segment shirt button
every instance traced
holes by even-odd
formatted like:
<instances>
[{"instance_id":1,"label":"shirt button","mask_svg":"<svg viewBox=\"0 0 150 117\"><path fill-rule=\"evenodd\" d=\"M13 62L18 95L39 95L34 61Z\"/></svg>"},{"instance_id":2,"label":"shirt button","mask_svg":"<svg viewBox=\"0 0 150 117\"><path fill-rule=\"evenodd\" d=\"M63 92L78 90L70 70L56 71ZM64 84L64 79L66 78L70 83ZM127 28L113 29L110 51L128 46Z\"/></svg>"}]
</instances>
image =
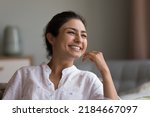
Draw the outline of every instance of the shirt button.
<instances>
[{"instance_id":1,"label":"shirt button","mask_svg":"<svg viewBox=\"0 0 150 117\"><path fill-rule=\"evenodd\" d=\"M49 72L49 69L46 69L46 72Z\"/></svg>"},{"instance_id":2,"label":"shirt button","mask_svg":"<svg viewBox=\"0 0 150 117\"><path fill-rule=\"evenodd\" d=\"M53 95L51 93L49 96L51 100Z\"/></svg>"},{"instance_id":3,"label":"shirt button","mask_svg":"<svg viewBox=\"0 0 150 117\"><path fill-rule=\"evenodd\" d=\"M51 86L51 83L47 84L50 86Z\"/></svg>"}]
</instances>

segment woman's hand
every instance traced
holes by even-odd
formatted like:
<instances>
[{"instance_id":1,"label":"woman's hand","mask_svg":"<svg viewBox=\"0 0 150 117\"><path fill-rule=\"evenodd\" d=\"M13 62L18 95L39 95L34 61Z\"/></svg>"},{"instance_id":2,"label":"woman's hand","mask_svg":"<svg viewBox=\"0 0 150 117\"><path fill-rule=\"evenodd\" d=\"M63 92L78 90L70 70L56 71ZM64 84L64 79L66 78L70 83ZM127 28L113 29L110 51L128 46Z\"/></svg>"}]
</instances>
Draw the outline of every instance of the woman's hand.
<instances>
[{"instance_id":1,"label":"woman's hand","mask_svg":"<svg viewBox=\"0 0 150 117\"><path fill-rule=\"evenodd\" d=\"M110 73L109 69L106 63L102 52L92 51L91 52L87 52L83 55L83 59L81 60L86 61L84 60L89 59L93 62L94 62L98 69L101 73L103 75L108 74L106 73Z\"/></svg>"},{"instance_id":2,"label":"woman's hand","mask_svg":"<svg viewBox=\"0 0 150 117\"><path fill-rule=\"evenodd\" d=\"M92 51L91 52L87 52L83 55L83 59L82 59L83 61L87 59L89 59L93 62L94 62L101 74L103 79L104 96L105 97L112 99L118 99L118 95L115 88L111 75L110 71L107 65L103 56L102 52Z\"/></svg>"}]
</instances>

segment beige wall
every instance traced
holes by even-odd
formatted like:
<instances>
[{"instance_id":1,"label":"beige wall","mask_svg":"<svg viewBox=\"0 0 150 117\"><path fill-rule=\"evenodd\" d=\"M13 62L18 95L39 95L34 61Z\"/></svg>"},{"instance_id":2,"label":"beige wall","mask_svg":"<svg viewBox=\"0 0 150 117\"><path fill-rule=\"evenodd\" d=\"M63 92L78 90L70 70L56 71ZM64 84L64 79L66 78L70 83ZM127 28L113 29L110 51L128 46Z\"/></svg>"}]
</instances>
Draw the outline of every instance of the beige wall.
<instances>
[{"instance_id":1,"label":"beige wall","mask_svg":"<svg viewBox=\"0 0 150 117\"><path fill-rule=\"evenodd\" d=\"M42 36L43 32L43 29L48 21L50 20L53 15L59 12L66 10L73 10L83 15L86 19L88 23L89 46L88 51L94 49L103 51L106 59L126 59L127 57L128 36L129 12L129 0L0 0L0 39L2 42L3 36L3 31L6 25L11 25L18 26L20 29L21 38L22 42L23 52L24 55L33 55L34 64L39 64L44 61L46 61L46 53L44 44ZM2 54L2 45L0 45L0 51Z\"/></svg>"}]
</instances>

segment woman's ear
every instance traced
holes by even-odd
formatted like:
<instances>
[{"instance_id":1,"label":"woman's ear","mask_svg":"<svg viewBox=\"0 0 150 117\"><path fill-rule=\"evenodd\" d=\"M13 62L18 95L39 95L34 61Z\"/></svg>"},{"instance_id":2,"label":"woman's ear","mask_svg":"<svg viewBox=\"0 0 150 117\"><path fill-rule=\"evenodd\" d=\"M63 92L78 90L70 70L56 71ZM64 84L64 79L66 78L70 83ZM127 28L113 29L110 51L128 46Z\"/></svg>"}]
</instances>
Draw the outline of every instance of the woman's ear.
<instances>
[{"instance_id":1,"label":"woman's ear","mask_svg":"<svg viewBox=\"0 0 150 117\"><path fill-rule=\"evenodd\" d=\"M54 36L50 33L47 33L46 36L47 39L50 44L53 45L55 38L54 40Z\"/></svg>"}]
</instances>

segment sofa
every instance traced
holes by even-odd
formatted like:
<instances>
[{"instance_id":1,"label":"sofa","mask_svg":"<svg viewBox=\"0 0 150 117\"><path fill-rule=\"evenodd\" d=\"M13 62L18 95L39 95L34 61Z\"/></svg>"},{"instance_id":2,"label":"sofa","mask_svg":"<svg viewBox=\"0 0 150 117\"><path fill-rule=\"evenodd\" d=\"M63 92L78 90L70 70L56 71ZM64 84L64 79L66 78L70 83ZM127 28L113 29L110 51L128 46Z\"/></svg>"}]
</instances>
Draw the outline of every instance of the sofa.
<instances>
[{"instance_id":1,"label":"sofa","mask_svg":"<svg viewBox=\"0 0 150 117\"><path fill-rule=\"evenodd\" d=\"M7 86L7 83L0 83L0 99L2 99L3 94Z\"/></svg>"},{"instance_id":2,"label":"sofa","mask_svg":"<svg viewBox=\"0 0 150 117\"><path fill-rule=\"evenodd\" d=\"M119 95L122 99L138 99L142 97L149 97L150 95L150 60L108 60L107 63L110 69L115 86ZM101 75L96 68L95 65L88 61L84 62L81 62L80 59L77 63L76 61L76 66L81 69L91 71L95 73L100 79ZM7 83L4 84L0 83L0 98L1 98L5 89L7 85Z\"/></svg>"},{"instance_id":3,"label":"sofa","mask_svg":"<svg viewBox=\"0 0 150 117\"><path fill-rule=\"evenodd\" d=\"M107 63L109 67L114 83L116 88L119 95L122 99L143 99L143 97L150 98L149 95L150 97L150 60L108 60ZM100 77L101 77L101 75L94 65L88 61L84 63L77 64L79 68L86 70L87 70L91 71L95 73Z\"/></svg>"}]
</instances>

